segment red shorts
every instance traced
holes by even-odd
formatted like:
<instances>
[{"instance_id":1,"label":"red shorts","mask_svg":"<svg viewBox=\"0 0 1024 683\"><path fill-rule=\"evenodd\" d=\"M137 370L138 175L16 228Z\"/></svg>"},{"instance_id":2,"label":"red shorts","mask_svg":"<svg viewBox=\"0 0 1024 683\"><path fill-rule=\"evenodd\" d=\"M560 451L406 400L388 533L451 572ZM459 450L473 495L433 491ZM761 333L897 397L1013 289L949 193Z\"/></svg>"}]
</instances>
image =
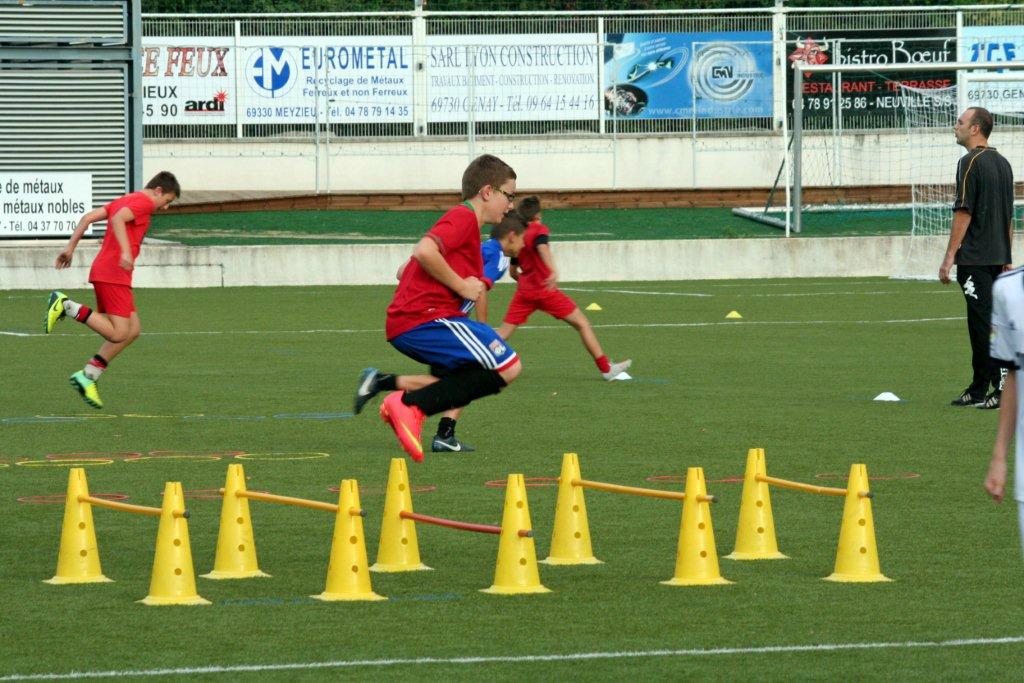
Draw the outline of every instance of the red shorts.
<instances>
[{"instance_id":1,"label":"red shorts","mask_svg":"<svg viewBox=\"0 0 1024 683\"><path fill-rule=\"evenodd\" d=\"M103 282L93 282L96 299L96 311L102 313L128 318L136 309L133 296L132 286Z\"/></svg>"},{"instance_id":2,"label":"red shorts","mask_svg":"<svg viewBox=\"0 0 1024 683\"><path fill-rule=\"evenodd\" d=\"M526 292L517 289L510 304L503 322L514 325L520 325L526 322L531 314L538 309L560 320L571 314L577 307L576 303L570 298L559 290L542 290Z\"/></svg>"}]
</instances>

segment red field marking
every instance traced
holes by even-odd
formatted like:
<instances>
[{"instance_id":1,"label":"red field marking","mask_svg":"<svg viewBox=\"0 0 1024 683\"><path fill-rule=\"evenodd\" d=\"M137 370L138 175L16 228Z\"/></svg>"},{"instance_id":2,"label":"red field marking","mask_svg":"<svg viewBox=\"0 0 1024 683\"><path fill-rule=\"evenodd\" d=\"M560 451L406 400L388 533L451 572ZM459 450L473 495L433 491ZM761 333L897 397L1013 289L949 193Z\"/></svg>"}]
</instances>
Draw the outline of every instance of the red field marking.
<instances>
[{"instance_id":1,"label":"red field marking","mask_svg":"<svg viewBox=\"0 0 1024 683\"><path fill-rule=\"evenodd\" d=\"M208 456L220 458L227 457L236 457L240 455L245 455L246 451L235 450L213 451L189 451L167 450L155 450L147 452L147 456L153 458L159 458L164 457L169 458L173 458L193 456Z\"/></svg>"},{"instance_id":2,"label":"red field marking","mask_svg":"<svg viewBox=\"0 0 1024 683\"><path fill-rule=\"evenodd\" d=\"M64 504L66 500L66 493L53 494L37 495L18 497L17 502L25 504ZM129 499L129 495L118 493L93 493L92 496L98 498L115 501L124 501Z\"/></svg>"},{"instance_id":3,"label":"red field marking","mask_svg":"<svg viewBox=\"0 0 1024 683\"><path fill-rule=\"evenodd\" d=\"M559 477L525 477L524 480L526 488L551 487L558 487ZM507 479L500 479L498 480L491 480L484 483L485 487L496 488L503 488L507 487Z\"/></svg>"},{"instance_id":4,"label":"red field marking","mask_svg":"<svg viewBox=\"0 0 1024 683\"><path fill-rule=\"evenodd\" d=\"M868 479L875 481L898 480L916 479L921 477L920 473L908 472L904 472L896 475L879 475L869 476ZM837 479L844 480L848 479L848 474L832 473L820 473L815 475L815 478L822 479Z\"/></svg>"},{"instance_id":5,"label":"red field marking","mask_svg":"<svg viewBox=\"0 0 1024 683\"><path fill-rule=\"evenodd\" d=\"M135 459L142 457L142 452L72 452L74 453L51 454L47 454L45 458L52 461L75 460L108 460L121 461Z\"/></svg>"}]
</instances>

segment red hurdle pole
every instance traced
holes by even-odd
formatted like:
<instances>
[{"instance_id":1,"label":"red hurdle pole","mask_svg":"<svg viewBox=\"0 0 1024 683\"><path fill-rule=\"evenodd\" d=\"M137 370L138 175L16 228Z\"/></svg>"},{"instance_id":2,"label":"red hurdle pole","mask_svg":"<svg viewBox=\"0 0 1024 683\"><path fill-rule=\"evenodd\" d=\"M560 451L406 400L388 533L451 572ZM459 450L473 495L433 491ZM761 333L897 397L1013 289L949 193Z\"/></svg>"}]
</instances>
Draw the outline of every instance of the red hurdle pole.
<instances>
[{"instance_id":1,"label":"red hurdle pole","mask_svg":"<svg viewBox=\"0 0 1024 683\"><path fill-rule=\"evenodd\" d=\"M463 530L484 533L497 534L501 534L501 526L495 526L463 522L430 516L406 511L400 511L399 516L403 518L434 525ZM533 537L533 530L520 530L518 532L519 537Z\"/></svg>"}]
</instances>

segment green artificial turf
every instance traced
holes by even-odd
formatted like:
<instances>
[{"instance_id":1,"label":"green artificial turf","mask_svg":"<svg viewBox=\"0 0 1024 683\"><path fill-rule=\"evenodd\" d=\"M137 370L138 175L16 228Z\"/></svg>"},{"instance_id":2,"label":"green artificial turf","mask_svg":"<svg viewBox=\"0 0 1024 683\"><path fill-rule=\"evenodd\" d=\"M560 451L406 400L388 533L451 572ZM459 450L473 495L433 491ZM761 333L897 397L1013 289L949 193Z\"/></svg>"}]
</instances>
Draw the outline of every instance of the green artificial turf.
<instances>
[{"instance_id":1,"label":"green artificial turf","mask_svg":"<svg viewBox=\"0 0 1024 683\"><path fill-rule=\"evenodd\" d=\"M0 675L171 670L174 680L318 680L339 675L364 679L523 680L550 679L1012 679L1020 675L1024 586L1014 506L992 504L981 488L997 418L994 412L948 407L970 377L970 357L960 294L935 283L863 279L837 280L565 284L581 307L596 301L604 311L588 313L609 357L633 357L633 381L603 383L571 328L538 314L510 340L524 361L524 373L506 392L471 405L459 421L458 436L479 449L473 454L432 454L409 468L416 512L499 525L505 491L484 484L509 476L557 477L563 452L578 452L584 477L628 485L681 489L669 479L700 465L718 502L711 507L718 555L732 552L747 449L764 447L771 476L842 488L852 462L869 468L880 565L892 583L838 584L820 580L833 570L843 500L773 488L772 503L780 548L791 560L719 563L729 586L674 588L659 583L673 576L680 519L679 503L585 492L597 566L539 568L550 594L502 598L481 593L493 580L498 538L420 525L418 547L431 572L373 575L373 586L388 602L320 603L307 598L324 590L334 518L326 512L250 503L260 565L272 578L232 581L196 580L210 607L145 607L135 602L147 595L158 520L96 508L93 515L107 585L52 586L63 514L61 501L71 458L85 459L91 493L125 494L129 503L159 506L165 481L180 481L186 490L195 573L212 569L221 504L193 493L222 487L228 463L243 462L249 488L331 502L341 479L356 478L361 486L367 551L375 560L389 460L402 455L392 434L376 415L378 400L357 418L349 415L357 373L369 364L401 373L420 369L386 345L381 326L392 287L338 287L136 290L144 331L139 341L112 363L99 384L107 407L94 412L66 383L96 350L99 340L81 326L65 320L50 337L39 335L45 292L0 292L0 351L5 359L0 417ZM548 552L557 489L528 489L538 557ZM1009 637L1016 641L969 645L905 645ZM513 289L499 285L490 305L497 318ZM199 677L190 667L255 667ZM894 391L903 403L873 402L882 391ZM428 440L438 421L430 417L423 432Z\"/></svg>"},{"instance_id":2,"label":"green artificial turf","mask_svg":"<svg viewBox=\"0 0 1024 683\"><path fill-rule=\"evenodd\" d=\"M440 217L440 212L418 211L369 211L311 210L302 211L223 212L202 214L166 214L154 216L150 237L171 240L191 245L331 243L348 244L415 242ZM544 211L544 219L559 241L763 237L778 237L784 234L782 230L735 216L727 209L697 209L656 208L652 209L572 209ZM805 213L802 237L910 234L911 215L908 210Z\"/></svg>"}]
</instances>

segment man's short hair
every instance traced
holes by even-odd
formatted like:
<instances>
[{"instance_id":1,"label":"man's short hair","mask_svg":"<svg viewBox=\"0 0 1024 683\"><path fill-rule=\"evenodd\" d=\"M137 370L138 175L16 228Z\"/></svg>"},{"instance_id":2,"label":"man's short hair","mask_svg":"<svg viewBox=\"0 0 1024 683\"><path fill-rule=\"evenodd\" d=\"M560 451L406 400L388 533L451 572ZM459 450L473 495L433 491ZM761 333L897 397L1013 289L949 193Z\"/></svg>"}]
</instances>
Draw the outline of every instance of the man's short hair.
<instances>
[{"instance_id":1,"label":"man's short hair","mask_svg":"<svg viewBox=\"0 0 1024 683\"><path fill-rule=\"evenodd\" d=\"M526 229L527 223L517 212L513 211L507 214L500 222L492 227L491 234L491 238L500 240L511 233L522 234Z\"/></svg>"},{"instance_id":2,"label":"man's short hair","mask_svg":"<svg viewBox=\"0 0 1024 683\"><path fill-rule=\"evenodd\" d=\"M987 139L991 134L994 124L992 114L986 108L980 107L971 107L972 112L969 125L978 125L981 135Z\"/></svg>"},{"instance_id":3,"label":"man's short hair","mask_svg":"<svg viewBox=\"0 0 1024 683\"><path fill-rule=\"evenodd\" d=\"M497 189L508 180L516 179L516 174L510 166L496 156L485 154L473 160L466 169L462 178L462 199L467 200L476 196L484 186L488 185Z\"/></svg>"},{"instance_id":4,"label":"man's short hair","mask_svg":"<svg viewBox=\"0 0 1024 683\"><path fill-rule=\"evenodd\" d=\"M162 171L158 173L146 184L145 189L154 189L158 187L162 189L164 193L173 193L177 198L181 198L181 189L178 181L173 173L166 171Z\"/></svg>"},{"instance_id":5,"label":"man's short hair","mask_svg":"<svg viewBox=\"0 0 1024 683\"><path fill-rule=\"evenodd\" d=\"M528 196L520 200L516 209L521 216L528 222L535 220L541 209L541 204L539 198L535 196Z\"/></svg>"}]
</instances>

